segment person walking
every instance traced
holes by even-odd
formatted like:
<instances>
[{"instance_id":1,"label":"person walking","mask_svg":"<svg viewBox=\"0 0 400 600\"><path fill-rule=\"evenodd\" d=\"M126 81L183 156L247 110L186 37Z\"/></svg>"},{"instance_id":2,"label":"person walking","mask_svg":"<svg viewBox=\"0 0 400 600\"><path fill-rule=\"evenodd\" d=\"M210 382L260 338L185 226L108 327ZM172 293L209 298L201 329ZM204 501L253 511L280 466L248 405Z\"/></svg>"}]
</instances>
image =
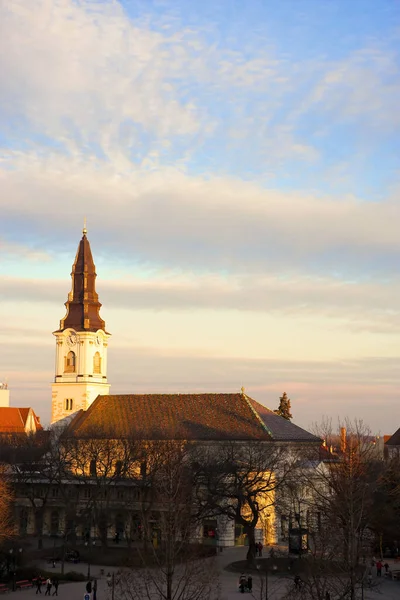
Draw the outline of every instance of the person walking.
<instances>
[{"instance_id":1,"label":"person walking","mask_svg":"<svg viewBox=\"0 0 400 600\"><path fill-rule=\"evenodd\" d=\"M385 573L388 574L389 569L389 565L386 561L384 565L385 571Z\"/></svg>"},{"instance_id":2,"label":"person walking","mask_svg":"<svg viewBox=\"0 0 400 600\"><path fill-rule=\"evenodd\" d=\"M250 573L247 578L247 587L249 592L251 593L252 591L252 577Z\"/></svg>"},{"instance_id":3,"label":"person walking","mask_svg":"<svg viewBox=\"0 0 400 600\"><path fill-rule=\"evenodd\" d=\"M93 596L92 600L97 600L97 579L94 579L93 584L92 591L93 589Z\"/></svg>"},{"instance_id":4,"label":"person walking","mask_svg":"<svg viewBox=\"0 0 400 600\"><path fill-rule=\"evenodd\" d=\"M41 594L42 579L40 575L38 575L36 581L36 594Z\"/></svg>"},{"instance_id":5,"label":"person walking","mask_svg":"<svg viewBox=\"0 0 400 600\"><path fill-rule=\"evenodd\" d=\"M382 573L382 565L383 567L381 560L378 560L376 564L377 574L378 577L381 577Z\"/></svg>"},{"instance_id":6,"label":"person walking","mask_svg":"<svg viewBox=\"0 0 400 600\"><path fill-rule=\"evenodd\" d=\"M51 594L52 582L50 578L49 577L46 581L46 588L45 597L46 595L50 596Z\"/></svg>"},{"instance_id":7,"label":"person walking","mask_svg":"<svg viewBox=\"0 0 400 600\"><path fill-rule=\"evenodd\" d=\"M57 578L53 578L54 591L52 595L54 596L58 596L58 592L59 582Z\"/></svg>"}]
</instances>

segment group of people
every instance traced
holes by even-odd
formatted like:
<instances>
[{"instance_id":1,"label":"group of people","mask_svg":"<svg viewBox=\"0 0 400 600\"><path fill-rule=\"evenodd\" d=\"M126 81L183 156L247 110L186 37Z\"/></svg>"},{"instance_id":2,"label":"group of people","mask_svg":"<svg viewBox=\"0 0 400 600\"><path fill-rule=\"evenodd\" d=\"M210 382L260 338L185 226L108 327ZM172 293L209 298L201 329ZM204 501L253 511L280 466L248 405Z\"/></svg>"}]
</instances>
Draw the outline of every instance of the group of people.
<instances>
[{"instance_id":1,"label":"group of people","mask_svg":"<svg viewBox=\"0 0 400 600\"><path fill-rule=\"evenodd\" d=\"M239 588L240 592L244 593L246 591L252 592L252 576L250 575L246 575L242 573L239 578Z\"/></svg>"},{"instance_id":2,"label":"group of people","mask_svg":"<svg viewBox=\"0 0 400 600\"><path fill-rule=\"evenodd\" d=\"M46 589L45 596L48 595L50 597L53 586L54 586L53 596L58 596L58 592L59 582L57 578L53 578L53 581L49 576L45 582ZM36 594L41 594L42 592L41 587L42 589L43 581L42 579L39 575L36 581Z\"/></svg>"},{"instance_id":3,"label":"group of people","mask_svg":"<svg viewBox=\"0 0 400 600\"><path fill-rule=\"evenodd\" d=\"M255 544L256 556L262 557L263 545L261 542L259 542Z\"/></svg>"}]
</instances>

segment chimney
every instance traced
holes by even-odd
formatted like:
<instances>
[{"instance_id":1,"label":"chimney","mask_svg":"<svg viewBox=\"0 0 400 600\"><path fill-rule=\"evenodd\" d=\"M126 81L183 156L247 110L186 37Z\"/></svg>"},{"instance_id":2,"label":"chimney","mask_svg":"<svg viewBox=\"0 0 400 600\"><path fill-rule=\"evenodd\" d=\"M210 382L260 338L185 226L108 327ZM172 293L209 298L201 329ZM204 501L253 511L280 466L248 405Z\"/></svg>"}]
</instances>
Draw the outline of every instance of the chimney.
<instances>
[{"instance_id":1,"label":"chimney","mask_svg":"<svg viewBox=\"0 0 400 600\"><path fill-rule=\"evenodd\" d=\"M346 429L345 427L341 427L340 430L340 449L343 454L346 450Z\"/></svg>"}]
</instances>

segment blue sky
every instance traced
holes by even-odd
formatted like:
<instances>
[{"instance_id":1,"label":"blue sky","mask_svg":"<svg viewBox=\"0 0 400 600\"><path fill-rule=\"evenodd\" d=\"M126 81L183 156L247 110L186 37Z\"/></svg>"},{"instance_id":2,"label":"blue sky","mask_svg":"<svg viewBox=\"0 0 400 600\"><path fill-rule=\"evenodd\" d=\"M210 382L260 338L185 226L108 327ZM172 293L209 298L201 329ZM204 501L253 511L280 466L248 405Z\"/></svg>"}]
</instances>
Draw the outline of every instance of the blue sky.
<instances>
[{"instance_id":1,"label":"blue sky","mask_svg":"<svg viewBox=\"0 0 400 600\"><path fill-rule=\"evenodd\" d=\"M393 429L391 414L398 416L400 314L398 307L400 287L399 184L400 4L393 1L317 1L187 2L169 1L16 0L0 7L0 171L2 300L0 314L4 324L0 378L9 378L14 405L31 403L46 420L49 412L54 343L51 333L57 327L70 284L69 275L85 215L99 275L98 287L108 328L112 331L109 378L115 392L153 391L233 391L244 385L252 396L272 407L284 389L292 398L295 420L304 427L323 416L361 416L383 432Z\"/></svg>"}]
</instances>

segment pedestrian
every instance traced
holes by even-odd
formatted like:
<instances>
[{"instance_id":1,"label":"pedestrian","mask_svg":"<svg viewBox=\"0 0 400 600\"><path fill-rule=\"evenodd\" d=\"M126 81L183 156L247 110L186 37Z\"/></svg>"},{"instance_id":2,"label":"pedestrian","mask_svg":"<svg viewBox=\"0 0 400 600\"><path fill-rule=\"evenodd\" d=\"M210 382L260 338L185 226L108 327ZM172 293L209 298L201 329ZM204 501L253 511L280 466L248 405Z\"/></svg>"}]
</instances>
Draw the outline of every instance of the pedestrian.
<instances>
[{"instance_id":1,"label":"pedestrian","mask_svg":"<svg viewBox=\"0 0 400 600\"><path fill-rule=\"evenodd\" d=\"M56 563L54 559L53 558L52 565L54 569L56 567Z\"/></svg>"},{"instance_id":2,"label":"pedestrian","mask_svg":"<svg viewBox=\"0 0 400 600\"><path fill-rule=\"evenodd\" d=\"M389 570L389 565L386 561L384 565L385 571L386 575L387 574Z\"/></svg>"},{"instance_id":3,"label":"pedestrian","mask_svg":"<svg viewBox=\"0 0 400 600\"><path fill-rule=\"evenodd\" d=\"M53 578L54 591L52 595L54 596L58 596L58 592L59 582L57 578Z\"/></svg>"},{"instance_id":4,"label":"pedestrian","mask_svg":"<svg viewBox=\"0 0 400 600\"><path fill-rule=\"evenodd\" d=\"M383 566L381 561L379 559L376 564L377 574L378 577L381 577L382 571L382 566Z\"/></svg>"},{"instance_id":5,"label":"pedestrian","mask_svg":"<svg viewBox=\"0 0 400 600\"><path fill-rule=\"evenodd\" d=\"M92 600L97 600L97 579L94 579L93 586L93 596Z\"/></svg>"},{"instance_id":6,"label":"pedestrian","mask_svg":"<svg viewBox=\"0 0 400 600\"><path fill-rule=\"evenodd\" d=\"M89 580L86 585L86 592L89 594L91 594L92 590L92 584L91 580Z\"/></svg>"},{"instance_id":7,"label":"pedestrian","mask_svg":"<svg viewBox=\"0 0 400 600\"><path fill-rule=\"evenodd\" d=\"M248 575L247 580L247 587L249 592L251 593L252 591L252 576L250 575Z\"/></svg>"},{"instance_id":8,"label":"pedestrian","mask_svg":"<svg viewBox=\"0 0 400 600\"><path fill-rule=\"evenodd\" d=\"M48 578L46 581L46 590L45 595L49 595L50 597L51 593L52 583L51 578Z\"/></svg>"},{"instance_id":9,"label":"pedestrian","mask_svg":"<svg viewBox=\"0 0 400 600\"><path fill-rule=\"evenodd\" d=\"M108 587L111 587L112 583L112 577L110 572L108 572L106 579Z\"/></svg>"},{"instance_id":10,"label":"pedestrian","mask_svg":"<svg viewBox=\"0 0 400 600\"><path fill-rule=\"evenodd\" d=\"M258 545L259 549L259 556L262 557L263 544L260 541Z\"/></svg>"},{"instance_id":11,"label":"pedestrian","mask_svg":"<svg viewBox=\"0 0 400 600\"><path fill-rule=\"evenodd\" d=\"M36 594L41 594L42 592L41 593L42 580L40 575L38 575L36 581Z\"/></svg>"},{"instance_id":12,"label":"pedestrian","mask_svg":"<svg viewBox=\"0 0 400 600\"><path fill-rule=\"evenodd\" d=\"M372 586L372 574L371 569L368 574L367 579L368 587L371 588Z\"/></svg>"},{"instance_id":13,"label":"pedestrian","mask_svg":"<svg viewBox=\"0 0 400 600\"><path fill-rule=\"evenodd\" d=\"M296 575L294 579L295 587L296 589L300 589L301 585L301 579L299 575Z\"/></svg>"}]
</instances>

